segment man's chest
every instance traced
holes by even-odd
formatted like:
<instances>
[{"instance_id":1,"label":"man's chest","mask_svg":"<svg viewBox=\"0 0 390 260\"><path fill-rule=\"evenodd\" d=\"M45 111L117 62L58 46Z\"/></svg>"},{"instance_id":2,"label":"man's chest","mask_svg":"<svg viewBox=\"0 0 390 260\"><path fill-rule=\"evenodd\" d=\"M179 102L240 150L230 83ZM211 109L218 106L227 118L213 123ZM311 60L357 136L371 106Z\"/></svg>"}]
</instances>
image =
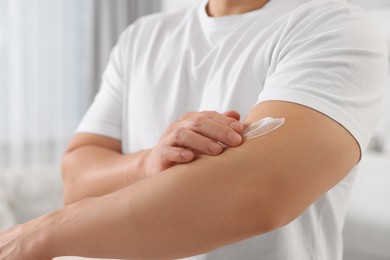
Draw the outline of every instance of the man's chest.
<instances>
[{"instance_id":1,"label":"man's chest","mask_svg":"<svg viewBox=\"0 0 390 260\"><path fill-rule=\"evenodd\" d=\"M184 49L178 45L176 50L174 44L167 45L152 54L139 55L131 62L131 76L127 83L127 87L124 116L125 125L129 127L129 138L132 144L151 146L155 145L162 133L170 123L176 120L187 111L195 111L214 110L220 112L233 109L238 111L243 118L255 104L264 84L268 70L267 52L256 46L236 46L232 44L205 51L190 47ZM139 141L139 136L146 134L150 137L147 141Z\"/></svg>"}]
</instances>

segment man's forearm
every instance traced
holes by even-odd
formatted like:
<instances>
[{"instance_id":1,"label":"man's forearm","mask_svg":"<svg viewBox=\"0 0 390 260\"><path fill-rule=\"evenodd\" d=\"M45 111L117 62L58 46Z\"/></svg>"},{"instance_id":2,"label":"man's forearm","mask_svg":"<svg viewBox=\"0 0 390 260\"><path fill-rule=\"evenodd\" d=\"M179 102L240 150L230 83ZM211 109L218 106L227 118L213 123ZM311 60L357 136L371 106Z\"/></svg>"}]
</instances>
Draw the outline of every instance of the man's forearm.
<instances>
[{"instance_id":1,"label":"man's forearm","mask_svg":"<svg viewBox=\"0 0 390 260\"><path fill-rule=\"evenodd\" d=\"M244 141L241 146L227 150L219 156L204 156L188 164L177 165L149 178L144 179L132 185L102 197L90 198L64 208L32 223L26 223L7 232L0 236L0 250L3 255L15 255L15 259L26 259L27 254L36 253L39 257L73 255L92 257L151 259L173 259L203 253L280 227L294 220L319 197L335 185L347 175L356 164L359 158L359 147L354 138L338 123L310 108L285 102L270 102L257 105L247 119L248 124L267 115L274 117L286 117L286 122L282 127L263 136Z\"/></svg>"},{"instance_id":2,"label":"man's forearm","mask_svg":"<svg viewBox=\"0 0 390 260\"><path fill-rule=\"evenodd\" d=\"M261 202L254 194L245 192L239 184L240 177L238 173L241 167L229 170L220 167L222 161L213 161L209 156L188 165L179 165L167 170L163 173L144 180L126 188L99 198L90 198L69 206L52 215L53 221L47 221L55 225L47 228L51 243L55 256L70 255L93 257L126 258L164 258L177 258L202 253L253 235L269 231L272 221L266 217L271 215L270 203L263 203L262 207L255 211L252 207ZM261 212L268 212L262 216Z\"/></svg>"},{"instance_id":3,"label":"man's forearm","mask_svg":"<svg viewBox=\"0 0 390 260\"><path fill-rule=\"evenodd\" d=\"M128 155L124 155L118 152L96 146L85 146L77 149L65 156L63 164L64 196L64 200L65 204L70 204L85 198L90 197L100 196L111 193L134 183L144 178L142 171L141 159L144 152L140 152Z\"/></svg>"},{"instance_id":4,"label":"man's forearm","mask_svg":"<svg viewBox=\"0 0 390 260\"><path fill-rule=\"evenodd\" d=\"M94 196L101 196L115 191L149 176L157 174L174 165L191 162L194 158L194 151L199 154L218 155L222 152L222 147L218 142L230 147L240 146L242 140L239 134L243 131L243 125L239 123L240 114L232 109L222 114L212 111L188 112L179 119L171 123L156 145L151 149L122 156L122 145L120 141L106 136L88 133L78 133L72 140L64 157L63 163L64 195L66 205L84 198Z\"/></svg>"}]
</instances>

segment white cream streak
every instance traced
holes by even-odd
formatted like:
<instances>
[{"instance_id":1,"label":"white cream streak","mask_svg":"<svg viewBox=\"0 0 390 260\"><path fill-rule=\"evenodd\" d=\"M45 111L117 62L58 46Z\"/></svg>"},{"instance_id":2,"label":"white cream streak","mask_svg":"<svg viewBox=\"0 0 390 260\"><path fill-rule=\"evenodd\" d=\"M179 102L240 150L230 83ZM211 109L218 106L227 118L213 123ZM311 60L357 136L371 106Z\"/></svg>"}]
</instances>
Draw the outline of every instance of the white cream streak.
<instances>
[{"instance_id":1,"label":"white cream streak","mask_svg":"<svg viewBox=\"0 0 390 260\"><path fill-rule=\"evenodd\" d=\"M284 124L285 120L285 118L279 118L267 117L262 119L251 124L243 131L242 136L243 137L247 139L250 139L261 136L265 134L278 128Z\"/></svg>"}]
</instances>

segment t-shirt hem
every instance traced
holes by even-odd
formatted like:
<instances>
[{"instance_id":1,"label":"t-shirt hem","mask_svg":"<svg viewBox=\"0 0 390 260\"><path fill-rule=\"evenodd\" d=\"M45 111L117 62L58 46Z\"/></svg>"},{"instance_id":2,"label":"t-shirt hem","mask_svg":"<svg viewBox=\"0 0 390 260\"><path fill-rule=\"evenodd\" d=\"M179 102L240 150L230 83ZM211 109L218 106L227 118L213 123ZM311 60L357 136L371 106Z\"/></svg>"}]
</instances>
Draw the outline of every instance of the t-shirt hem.
<instances>
[{"instance_id":1,"label":"t-shirt hem","mask_svg":"<svg viewBox=\"0 0 390 260\"><path fill-rule=\"evenodd\" d=\"M282 93L270 91L265 91L260 94L256 104L266 101L276 100L290 102L299 104L313 109L327 116L335 121L345 128L354 138L358 144L360 149L360 159L361 159L368 145L368 141L364 134L364 130L359 127L359 124L353 121L352 118L339 109L336 108L328 101L320 99L316 96L312 96L307 93L297 93L293 91L289 91L284 89Z\"/></svg>"},{"instance_id":2,"label":"t-shirt hem","mask_svg":"<svg viewBox=\"0 0 390 260\"><path fill-rule=\"evenodd\" d=\"M91 121L87 122L82 122L79 126L76 131L76 133L88 133L101 135L116 139L121 140L121 131L119 127L111 125L98 123Z\"/></svg>"}]
</instances>

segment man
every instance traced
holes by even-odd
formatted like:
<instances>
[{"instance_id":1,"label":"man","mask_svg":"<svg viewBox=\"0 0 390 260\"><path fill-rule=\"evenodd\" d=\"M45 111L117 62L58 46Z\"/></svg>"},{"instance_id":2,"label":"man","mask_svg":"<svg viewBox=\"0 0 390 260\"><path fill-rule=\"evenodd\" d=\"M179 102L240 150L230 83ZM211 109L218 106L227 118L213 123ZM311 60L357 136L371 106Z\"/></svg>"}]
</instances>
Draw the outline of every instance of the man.
<instances>
[{"instance_id":1,"label":"man","mask_svg":"<svg viewBox=\"0 0 390 260\"><path fill-rule=\"evenodd\" d=\"M64 158L63 171L66 207L55 212L14 228L0 235L0 259L49 259L56 256L71 255L95 257L145 259L167 259L189 257L195 259L342 259L341 232L347 199L359 161L364 152L381 108L383 85L387 67L385 44L376 29L367 22L361 10L341 0L302 1L298 0L212 0L198 3L188 10L167 14L158 14L142 18L124 32L114 50L103 78L102 88L80 126ZM286 121L279 129L257 138L244 141L240 135L246 126L265 117L283 117ZM244 124L239 123L240 115L245 116Z\"/></svg>"}]
</instances>

